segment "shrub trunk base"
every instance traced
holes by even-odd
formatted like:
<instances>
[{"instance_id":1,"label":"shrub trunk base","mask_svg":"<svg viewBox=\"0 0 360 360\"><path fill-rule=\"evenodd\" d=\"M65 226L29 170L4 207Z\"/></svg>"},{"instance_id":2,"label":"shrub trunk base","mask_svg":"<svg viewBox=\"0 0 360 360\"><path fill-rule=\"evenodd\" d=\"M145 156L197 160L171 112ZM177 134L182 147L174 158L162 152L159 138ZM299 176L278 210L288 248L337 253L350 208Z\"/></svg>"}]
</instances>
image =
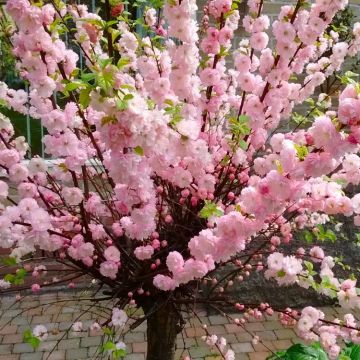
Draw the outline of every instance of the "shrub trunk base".
<instances>
[{"instance_id":1,"label":"shrub trunk base","mask_svg":"<svg viewBox=\"0 0 360 360\"><path fill-rule=\"evenodd\" d=\"M180 330L179 321L179 317L178 315L171 306L167 305L162 307L150 316L147 320L147 355L146 360L175 360L175 348L177 335Z\"/></svg>"}]
</instances>

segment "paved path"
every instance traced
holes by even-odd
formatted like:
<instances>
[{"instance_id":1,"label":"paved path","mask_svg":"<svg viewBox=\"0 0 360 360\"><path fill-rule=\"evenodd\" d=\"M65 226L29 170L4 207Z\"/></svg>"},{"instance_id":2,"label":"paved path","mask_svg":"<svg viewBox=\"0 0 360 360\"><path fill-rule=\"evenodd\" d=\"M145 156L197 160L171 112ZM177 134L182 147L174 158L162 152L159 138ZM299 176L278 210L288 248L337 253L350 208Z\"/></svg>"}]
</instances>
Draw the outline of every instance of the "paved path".
<instances>
[{"instance_id":1,"label":"paved path","mask_svg":"<svg viewBox=\"0 0 360 360\"><path fill-rule=\"evenodd\" d=\"M74 296L67 292L59 292L35 296L29 296L19 302L15 301L14 297L2 297L0 310L0 360L62 360L99 359L98 346L102 340L101 334L88 331L74 333L69 329L74 321L82 321L86 329L94 320L101 321L103 312L110 314L112 305L102 302L97 305L103 308L91 307L91 303L85 300L79 301L79 297L88 298L91 294L81 293ZM207 329L212 333L224 336L231 347L235 351L237 360L261 360L266 358L270 350L284 349L299 341L293 329L284 328L277 320L276 316L270 317L262 322L253 321L246 325L246 329L259 336L262 342L255 345L251 342L252 337L243 329L233 324L229 324L228 320L220 315L207 316L202 312L200 318L202 323L207 325ZM188 354L194 359L216 360L221 358L216 356L214 351L205 344L201 337L204 333L199 320L191 320L178 339L176 360L181 359ZM127 345L128 353L125 360L144 360L146 348L145 322L133 332L124 335L124 340ZM39 348L35 351L27 344L23 342L23 332L28 329L32 329L37 324L45 324L50 332L46 341L42 342ZM332 308L326 308L322 310L328 314L336 314L337 310ZM182 353L185 347L188 353Z\"/></svg>"}]
</instances>

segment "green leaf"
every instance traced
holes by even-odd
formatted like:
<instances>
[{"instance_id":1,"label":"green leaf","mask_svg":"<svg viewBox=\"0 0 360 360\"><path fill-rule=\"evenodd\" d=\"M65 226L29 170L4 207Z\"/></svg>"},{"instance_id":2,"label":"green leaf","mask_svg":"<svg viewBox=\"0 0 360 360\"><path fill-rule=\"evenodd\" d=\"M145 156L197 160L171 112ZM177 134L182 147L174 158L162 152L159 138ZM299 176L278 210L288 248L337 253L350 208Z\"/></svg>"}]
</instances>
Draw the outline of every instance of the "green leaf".
<instances>
[{"instance_id":1,"label":"green leaf","mask_svg":"<svg viewBox=\"0 0 360 360\"><path fill-rule=\"evenodd\" d=\"M205 204L203 208L200 210L199 215L201 218L208 219L209 217L216 216L221 216L223 215L223 211L219 208L218 208L217 204L210 202L212 201L206 200L205 199Z\"/></svg>"},{"instance_id":2,"label":"green leaf","mask_svg":"<svg viewBox=\"0 0 360 360\"><path fill-rule=\"evenodd\" d=\"M294 143L295 150L296 148L297 155L300 160L304 160L305 158L308 154L308 150L306 146L302 146L295 144Z\"/></svg>"},{"instance_id":3,"label":"green leaf","mask_svg":"<svg viewBox=\"0 0 360 360\"><path fill-rule=\"evenodd\" d=\"M241 139L239 142L239 145L242 150L247 150L248 146L247 142Z\"/></svg>"},{"instance_id":4,"label":"green leaf","mask_svg":"<svg viewBox=\"0 0 360 360\"><path fill-rule=\"evenodd\" d=\"M108 327L103 327L102 329L105 335L110 335L108 336L114 335L114 330Z\"/></svg>"},{"instance_id":5,"label":"green leaf","mask_svg":"<svg viewBox=\"0 0 360 360\"><path fill-rule=\"evenodd\" d=\"M101 125L104 126L110 124L114 124L118 121L117 120L114 116L104 116L101 120Z\"/></svg>"},{"instance_id":6,"label":"green leaf","mask_svg":"<svg viewBox=\"0 0 360 360\"><path fill-rule=\"evenodd\" d=\"M227 154L226 154L223 159L222 159L220 164L222 165L220 166L225 166L229 163L230 159L230 156ZM360 237L360 234L359 235Z\"/></svg>"},{"instance_id":7,"label":"green leaf","mask_svg":"<svg viewBox=\"0 0 360 360\"><path fill-rule=\"evenodd\" d=\"M130 59L125 57L123 57L119 59L117 63L117 67L120 69L129 64L130 63Z\"/></svg>"},{"instance_id":8,"label":"green leaf","mask_svg":"<svg viewBox=\"0 0 360 360\"><path fill-rule=\"evenodd\" d=\"M328 358L326 354L321 348L314 346L306 346L302 344L296 344L292 346L287 350L287 355L289 360L327 360Z\"/></svg>"},{"instance_id":9,"label":"green leaf","mask_svg":"<svg viewBox=\"0 0 360 360\"><path fill-rule=\"evenodd\" d=\"M137 145L134 149L134 151L137 155L144 156L144 151L142 147L138 146Z\"/></svg>"},{"instance_id":10,"label":"green leaf","mask_svg":"<svg viewBox=\"0 0 360 360\"><path fill-rule=\"evenodd\" d=\"M13 266L17 264L16 258L14 257L5 257L7 258L2 258L0 261L0 262L6 266Z\"/></svg>"},{"instance_id":11,"label":"green leaf","mask_svg":"<svg viewBox=\"0 0 360 360\"><path fill-rule=\"evenodd\" d=\"M230 127L233 134L237 137L250 134L251 130L250 126L248 125L249 119L250 118L246 115L241 115L238 117L233 117L229 119Z\"/></svg>"},{"instance_id":12,"label":"green leaf","mask_svg":"<svg viewBox=\"0 0 360 360\"><path fill-rule=\"evenodd\" d=\"M88 88L82 89L80 91L79 98L79 102L82 107L85 108L89 105L90 101L90 95L91 89L89 86Z\"/></svg>"},{"instance_id":13,"label":"green leaf","mask_svg":"<svg viewBox=\"0 0 360 360\"><path fill-rule=\"evenodd\" d=\"M116 346L113 342L110 341L106 342L103 346L103 350L104 352L107 351L111 352L115 350L116 350Z\"/></svg>"},{"instance_id":14,"label":"green leaf","mask_svg":"<svg viewBox=\"0 0 360 360\"><path fill-rule=\"evenodd\" d=\"M336 235L332 230L328 229L325 234L326 238L332 242L335 242L336 240Z\"/></svg>"},{"instance_id":15,"label":"green leaf","mask_svg":"<svg viewBox=\"0 0 360 360\"><path fill-rule=\"evenodd\" d=\"M352 360L350 357L344 354L340 354L338 358L338 360Z\"/></svg>"},{"instance_id":16,"label":"green leaf","mask_svg":"<svg viewBox=\"0 0 360 360\"><path fill-rule=\"evenodd\" d=\"M16 279L16 276L12 274L7 274L4 276L4 280L12 284L14 284Z\"/></svg>"},{"instance_id":17,"label":"green leaf","mask_svg":"<svg viewBox=\"0 0 360 360\"><path fill-rule=\"evenodd\" d=\"M134 90L136 89L132 86L128 84L124 84L119 86L121 87L119 88L124 89L130 90Z\"/></svg>"},{"instance_id":18,"label":"green leaf","mask_svg":"<svg viewBox=\"0 0 360 360\"><path fill-rule=\"evenodd\" d=\"M306 241L306 242L311 243L313 242L313 235L309 230L305 230L304 233L304 237Z\"/></svg>"},{"instance_id":19,"label":"green leaf","mask_svg":"<svg viewBox=\"0 0 360 360\"><path fill-rule=\"evenodd\" d=\"M27 273L25 269L23 268L21 268L16 271L16 276L20 278L21 278L25 277Z\"/></svg>"},{"instance_id":20,"label":"green leaf","mask_svg":"<svg viewBox=\"0 0 360 360\"><path fill-rule=\"evenodd\" d=\"M313 275L310 273L313 273L313 263L310 262L305 260L304 263L304 264L310 275Z\"/></svg>"},{"instance_id":21,"label":"green leaf","mask_svg":"<svg viewBox=\"0 0 360 360\"><path fill-rule=\"evenodd\" d=\"M116 349L112 354L114 359L117 359L115 360L122 358L126 356L126 350L122 349Z\"/></svg>"},{"instance_id":22,"label":"green leaf","mask_svg":"<svg viewBox=\"0 0 360 360\"><path fill-rule=\"evenodd\" d=\"M23 340L24 342L29 344L35 349L39 346L41 341L40 340L39 338L35 337L30 329L29 329L25 331L24 330L23 336Z\"/></svg>"},{"instance_id":23,"label":"green leaf","mask_svg":"<svg viewBox=\"0 0 360 360\"><path fill-rule=\"evenodd\" d=\"M174 106L174 104L172 100L168 99L167 99L163 102L166 104L170 106L170 107Z\"/></svg>"},{"instance_id":24,"label":"green leaf","mask_svg":"<svg viewBox=\"0 0 360 360\"><path fill-rule=\"evenodd\" d=\"M124 101L126 101L130 100L134 98L134 95L132 94L126 94L123 98Z\"/></svg>"},{"instance_id":25,"label":"green leaf","mask_svg":"<svg viewBox=\"0 0 360 360\"><path fill-rule=\"evenodd\" d=\"M358 344L348 343L346 347L343 351L342 353L347 356L351 360L360 360L360 345Z\"/></svg>"},{"instance_id":26,"label":"green leaf","mask_svg":"<svg viewBox=\"0 0 360 360\"><path fill-rule=\"evenodd\" d=\"M119 110L122 111L126 110L128 107L128 102L123 100L124 99L117 99L116 101L116 105Z\"/></svg>"},{"instance_id":27,"label":"green leaf","mask_svg":"<svg viewBox=\"0 0 360 360\"><path fill-rule=\"evenodd\" d=\"M73 91L77 89L83 87L87 87L85 86L87 85L82 82L77 81L74 81L67 83L64 88L64 91Z\"/></svg>"},{"instance_id":28,"label":"green leaf","mask_svg":"<svg viewBox=\"0 0 360 360\"><path fill-rule=\"evenodd\" d=\"M88 82L95 79L96 78L96 74L94 73L82 73L81 75L81 79L87 82Z\"/></svg>"}]
</instances>

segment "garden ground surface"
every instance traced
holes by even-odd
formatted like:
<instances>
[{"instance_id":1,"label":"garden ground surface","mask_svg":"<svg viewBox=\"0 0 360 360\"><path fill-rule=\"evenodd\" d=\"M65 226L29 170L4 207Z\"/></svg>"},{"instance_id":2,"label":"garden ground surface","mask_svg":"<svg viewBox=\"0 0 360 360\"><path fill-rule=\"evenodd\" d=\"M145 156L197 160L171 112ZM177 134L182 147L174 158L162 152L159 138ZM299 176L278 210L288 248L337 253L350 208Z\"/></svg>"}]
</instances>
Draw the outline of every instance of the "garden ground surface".
<instances>
[{"instance_id":1,"label":"garden ground surface","mask_svg":"<svg viewBox=\"0 0 360 360\"><path fill-rule=\"evenodd\" d=\"M15 301L15 297L1 296L0 321L0 360L61 360L100 359L99 346L103 337L98 333L87 330L80 333L71 332L71 325L76 321L82 321L86 330L95 320L101 322L104 318L104 314L110 314L112 306L108 301L102 301L95 304L85 299L94 298L86 291L72 293L60 291L36 296L28 296L19 301ZM252 337L246 330L231 323L224 317L220 315L213 315L207 316L204 310L198 312L200 320L191 319L182 333L178 336L176 360L181 359L186 355L190 355L192 359L218 360L220 357L215 356L215 352L205 344L201 338L204 332L200 322L207 325L207 329L212 333L224 336L236 354L236 360L261 360L266 358L271 350L285 349L299 341L293 329L283 327L277 320L276 316L270 317L261 322L257 321L249 322L246 326L247 330L259 336L262 342L255 345L251 342ZM133 331L124 335L124 341L127 345L128 354L125 360L144 360L146 348L146 322ZM38 324L46 325L49 331L49 337L41 343L40 347L35 351L27 344L23 342L23 334L25 330L31 329ZM340 310L328 307L322 309L328 316L336 315ZM185 346L186 353L182 352Z\"/></svg>"}]
</instances>

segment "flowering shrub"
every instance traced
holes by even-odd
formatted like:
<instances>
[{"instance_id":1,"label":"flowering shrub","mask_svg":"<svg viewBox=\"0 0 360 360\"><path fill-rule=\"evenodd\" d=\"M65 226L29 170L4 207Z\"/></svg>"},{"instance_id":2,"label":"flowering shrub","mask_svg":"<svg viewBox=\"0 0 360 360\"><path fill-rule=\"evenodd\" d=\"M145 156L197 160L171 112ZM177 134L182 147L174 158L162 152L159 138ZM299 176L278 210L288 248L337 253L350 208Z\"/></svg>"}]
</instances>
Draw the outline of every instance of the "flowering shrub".
<instances>
[{"instance_id":1,"label":"flowering shrub","mask_svg":"<svg viewBox=\"0 0 360 360\"><path fill-rule=\"evenodd\" d=\"M3 292L15 285L21 285L31 272L32 292L41 292L43 287L68 282L70 287L76 285L68 278L44 282L45 264L32 265L30 255L40 248L48 258L67 266L78 276L87 275L108 288L104 293L117 301L110 320L104 324L93 324L94 329L103 329L110 339L103 348L115 358L123 358L125 345L114 334L129 321L129 308L141 307L145 314L134 323L148 322L148 359L173 359L176 335L184 325L182 312L190 312L189 304L200 303L233 306L243 315L229 320L242 327L250 317L260 318L278 311L283 325L297 325L300 334L305 340L320 341L332 360L339 356L341 339L360 343L357 321L349 312L343 319L327 320L320 310L308 306L302 311L274 308L269 303L247 304L225 292L236 281L244 281L254 270L283 286L294 284L315 290L337 300L340 305L350 310L360 308L360 299L355 279L338 279L335 275L336 262L319 247L301 248L294 253L278 246L291 243L294 231L314 228L338 214L354 217L355 225L360 225L360 195L346 197L346 186L360 183L360 159L357 154L360 141L360 87L350 72L340 77L343 87L339 95L337 110L331 107L331 93L321 93L308 115L296 115L294 108L311 98L328 77L338 72L347 57L354 57L360 49L360 23L355 23L349 41L339 41L338 32L329 30L333 17L347 5L346 0L318 0L311 4L303 0L282 7L277 20L271 24L268 16L262 13L263 0L248 0L249 13L240 20L237 0L210 0L204 8L200 23L195 20L196 0L152 1L153 7L146 7L143 19L131 20L121 4L106 4L105 19L88 11L85 5L66 4L61 1L42 4L21 0L8 0L6 8L16 25L11 39L19 73L29 85L29 94L0 83L0 98L5 106L39 120L48 132L43 138L46 152L53 157L52 166L37 156L25 161L28 147L23 137L15 137L10 119L0 116L0 166L9 181L1 181L0 247L9 249L10 257L3 259L6 266L17 264L17 272L7 274L0 283ZM225 339L205 329L205 341L228 360L234 359L234 352L227 348ZM64 43L64 33L77 44L86 62L86 69L78 69L78 55ZM232 48L234 34L241 24L248 35ZM46 335L46 329L38 328L26 337L35 343ZM55 102L54 93L66 99L62 107ZM135 27L140 25L147 34L143 37L137 36ZM208 291L199 291L199 282L208 282ZM82 331L82 323L74 323L73 331ZM274 47L269 47L269 34L274 35Z\"/></svg>"}]
</instances>

